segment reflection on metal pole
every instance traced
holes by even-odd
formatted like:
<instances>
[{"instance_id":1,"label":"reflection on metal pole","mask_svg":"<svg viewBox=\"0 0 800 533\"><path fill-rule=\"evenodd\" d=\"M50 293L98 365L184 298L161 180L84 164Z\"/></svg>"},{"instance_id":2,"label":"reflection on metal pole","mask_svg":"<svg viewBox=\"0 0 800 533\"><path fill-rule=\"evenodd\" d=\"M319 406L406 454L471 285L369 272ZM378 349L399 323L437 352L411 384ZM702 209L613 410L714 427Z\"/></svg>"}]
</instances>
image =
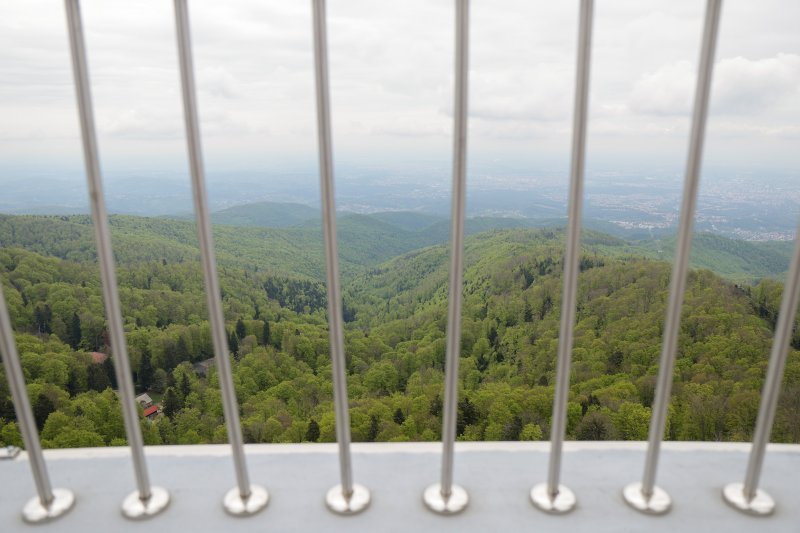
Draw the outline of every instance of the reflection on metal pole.
<instances>
[{"instance_id":1,"label":"reflection on metal pole","mask_svg":"<svg viewBox=\"0 0 800 533\"><path fill-rule=\"evenodd\" d=\"M564 261L564 272L556 383L551 430L551 447L548 480L532 488L530 495L532 502L540 509L548 513L561 514L571 511L576 506L576 497L570 489L560 483L562 451L565 435L571 359L577 300L577 285L579 269L581 219L583 197L590 71L593 7L593 0L582 0L580 5L578 53L574 110L571 168L566 251Z\"/></svg>"},{"instance_id":2,"label":"reflection on metal pole","mask_svg":"<svg viewBox=\"0 0 800 533\"><path fill-rule=\"evenodd\" d=\"M239 408L234 389L218 276L209 214L201 146L191 45L187 0L174 0L186 133L189 156L195 212L214 351L216 358L224 412L235 468L237 486L227 492L222 504L228 513L235 515L252 515L263 509L269 502L268 492L262 487L250 484L243 446L243 441L239 417Z\"/></svg>"},{"instance_id":3,"label":"reflection on metal pole","mask_svg":"<svg viewBox=\"0 0 800 533\"><path fill-rule=\"evenodd\" d=\"M447 337L442 439L443 448L441 482L431 485L424 491L423 500L427 507L436 513L448 515L461 512L468 504L469 498L465 489L453 483L454 443L456 436L458 397L458 384L461 332L461 305L463 290L463 276L464 230L466 183L468 107L469 11L469 0L456 0L455 63L454 136L451 225L451 257L449 279Z\"/></svg>"},{"instance_id":4,"label":"reflection on metal pole","mask_svg":"<svg viewBox=\"0 0 800 533\"><path fill-rule=\"evenodd\" d=\"M107 214L104 200L95 128L85 47L78 0L65 0L67 13L70 46L83 145L92 216L94 226L105 308L114 364L127 439L131 450L137 489L123 501L122 514L130 519L143 519L157 514L167 507L170 499L166 489L150 485L143 448L143 443L124 331Z\"/></svg>"},{"instance_id":5,"label":"reflection on metal pole","mask_svg":"<svg viewBox=\"0 0 800 533\"><path fill-rule=\"evenodd\" d=\"M331 511L341 514L353 514L363 511L370 503L370 493L365 487L353 483L350 443L350 423L345 366L342 303L339 274L333 171L328 70L325 0L312 0L316 92L322 209L327 281L329 334L333 371L334 399L336 419L336 432L339 452L341 483L330 489L326 496L326 503Z\"/></svg>"},{"instance_id":6,"label":"reflection on metal pole","mask_svg":"<svg viewBox=\"0 0 800 533\"><path fill-rule=\"evenodd\" d=\"M698 78L696 89L691 135L681 210L678 240L671 280L669 301L663 336L663 342L649 434L649 441L642 483L632 483L624 488L623 497L630 506L647 514L664 514L671 508L671 499L665 491L655 485L655 479L661 443L665 429L667 410L670 398L674 363L676 357L682 307L688 270L688 265L699 182L714 60L721 10L722 0L708 0L704 27Z\"/></svg>"}]
</instances>

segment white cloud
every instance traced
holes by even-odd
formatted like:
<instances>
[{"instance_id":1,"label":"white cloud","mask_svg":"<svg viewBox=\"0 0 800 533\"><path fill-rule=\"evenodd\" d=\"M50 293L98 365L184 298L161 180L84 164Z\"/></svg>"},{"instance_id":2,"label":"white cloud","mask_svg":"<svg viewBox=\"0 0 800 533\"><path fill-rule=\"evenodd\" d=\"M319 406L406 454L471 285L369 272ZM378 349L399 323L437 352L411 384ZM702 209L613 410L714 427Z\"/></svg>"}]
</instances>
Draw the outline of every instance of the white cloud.
<instances>
[{"instance_id":1,"label":"white cloud","mask_svg":"<svg viewBox=\"0 0 800 533\"><path fill-rule=\"evenodd\" d=\"M742 57L729 58L719 62L715 75L714 105L716 110L725 113L756 113L766 109L782 106L787 100L800 98L800 55L780 53L774 57L752 60Z\"/></svg>"},{"instance_id":2,"label":"white cloud","mask_svg":"<svg viewBox=\"0 0 800 533\"><path fill-rule=\"evenodd\" d=\"M637 113L647 113L668 115L689 113L692 100L692 93L696 75L691 64L687 61L681 61L673 64L663 66L654 72L646 74L636 82L630 94L629 105L632 110Z\"/></svg>"},{"instance_id":3,"label":"white cloud","mask_svg":"<svg viewBox=\"0 0 800 533\"><path fill-rule=\"evenodd\" d=\"M541 63L527 69L513 70L497 73L473 72L471 78L471 99L470 114L475 117L488 120L524 120L543 121L564 120L569 117L572 99L569 89L572 85L573 71L563 64L549 64Z\"/></svg>"},{"instance_id":4,"label":"white cloud","mask_svg":"<svg viewBox=\"0 0 800 533\"><path fill-rule=\"evenodd\" d=\"M241 92L238 88L242 83L225 68L220 66L202 68L197 75L197 80L198 89L207 93L213 96L231 99L237 98L241 96Z\"/></svg>"},{"instance_id":5,"label":"white cloud","mask_svg":"<svg viewBox=\"0 0 800 533\"><path fill-rule=\"evenodd\" d=\"M174 124L176 120L170 121L174 126L166 125L164 119L146 110L128 109L98 124L100 133L113 137L125 139L176 139L181 137L182 133Z\"/></svg>"},{"instance_id":6,"label":"white cloud","mask_svg":"<svg viewBox=\"0 0 800 533\"><path fill-rule=\"evenodd\" d=\"M328 2L330 67L336 159L356 162L362 157L404 160L417 151L449 160L452 129L453 0L339 0ZM262 165L265 159L297 158L315 165L316 133L310 1L260 0L192 0L190 7L201 126L208 165L234 158L243 164ZM470 33L470 147L477 152L527 155L534 148L567 164L573 100L578 3L537 0L473 1ZM683 159L703 15L702 4L693 0L614 0L596 4L590 103L589 149L616 155L660 152L663 159ZM124 170L122 162L157 152L180 167L186 164L172 4L161 0L82 0L95 108L105 168ZM736 158L743 143L753 148L746 161L748 165L771 164L777 157L785 164L797 164L797 149L775 143L782 139L796 139L800 115L799 81L800 3L793 0L763 0L755 8L750 0L727 0L723 16L709 134L731 139L741 141L725 157ZM38 164L29 154L61 154L77 145L79 136L62 5L52 0L2 0L0 8L0 160L25 157L25 164Z\"/></svg>"},{"instance_id":7,"label":"white cloud","mask_svg":"<svg viewBox=\"0 0 800 533\"><path fill-rule=\"evenodd\" d=\"M742 57L727 58L717 62L715 66L712 97L712 107L716 114L747 114L760 113L783 104L789 99L800 96L800 55L779 53L774 57L753 60ZM636 82L630 94L629 105L633 112L669 115L690 113L696 80L695 67L687 61L681 61L676 63L665 65L654 72L646 74Z\"/></svg>"}]
</instances>

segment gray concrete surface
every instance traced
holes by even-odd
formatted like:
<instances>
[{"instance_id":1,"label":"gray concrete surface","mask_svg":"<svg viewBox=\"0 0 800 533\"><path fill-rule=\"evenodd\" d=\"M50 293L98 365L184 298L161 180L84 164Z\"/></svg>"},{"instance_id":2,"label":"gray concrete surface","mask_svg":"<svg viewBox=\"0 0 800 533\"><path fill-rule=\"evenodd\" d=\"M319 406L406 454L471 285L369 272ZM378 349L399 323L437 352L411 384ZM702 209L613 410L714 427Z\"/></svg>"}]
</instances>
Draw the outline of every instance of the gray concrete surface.
<instances>
[{"instance_id":1,"label":"gray concrete surface","mask_svg":"<svg viewBox=\"0 0 800 533\"><path fill-rule=\"evenodd\" d=\"M129 522L120 515L120 503L135 486L127 448L54 450L45 452L54 486L73 489L77 497L76 507L66 516L51 524L31 526L21 520L20 509L35 492L24 452L16 460L0 461L0 532L35 531L191 532L284 531L412 532L435 531L508 531L631 532L738 531L800 532L800 499L797 492L800 469L800 445L772 445L767 456L761 485L779 502L776 514L766 518L750 518L728 507L721 499L721 487L729 481L742 481L749 444L665 443L659 471L659 484L673 496L674 508L666 517L643 516L627 507L620 496L623 486L642 477L645 443L566 443L562 481L578 495L578 507L571 515L550 517L531 506L528 494L532 485L546 479L548 443L456 443L455 481L467 489L472 500L464 514L445 518L429 512L420 501L423 488L438 479L441 447L438 443L355 444L353 457L355 480L372 490L372 506L360 516L342 517L331 514L323 504L324 493L338 481L336 445L255 445L246 447L252 481L266 486L272 498L265 512L249 518L232 518L221 507L222 495L235 484L228 446L195 446L153 447L147 449L152 481L172 492L172 503L165 513L145 522Z\"/></svg>"}]
</instances>

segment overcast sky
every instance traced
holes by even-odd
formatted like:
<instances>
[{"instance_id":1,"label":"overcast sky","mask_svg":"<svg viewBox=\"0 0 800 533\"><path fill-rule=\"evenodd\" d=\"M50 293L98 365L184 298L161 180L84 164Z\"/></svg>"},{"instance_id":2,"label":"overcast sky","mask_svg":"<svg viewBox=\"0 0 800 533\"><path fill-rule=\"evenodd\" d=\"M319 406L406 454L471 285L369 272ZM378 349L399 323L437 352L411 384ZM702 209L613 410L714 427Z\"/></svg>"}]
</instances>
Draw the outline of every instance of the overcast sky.
<instances>
[{"instance_id":1,"label":"overcast sky","mask_svg":"<svg viewBox=\"0 0 800 533\"><path fill-rule=\"evenodd\" d=\"M453 2L436 0L329 0L328 6L335 159L341 164L392 169L449 168L452 130ZM287 167L316 169L316 142L310 0L190 0L190 9L205 158L209 169L261 171ZM592 61L588 165L597 171L680 172L684 165L705 2L700 0L597 0ZM577 35L577 1L476 0L472 3L470 82L470 161L524 169L530 173L567 169ZM166 0L84 0L82 6L103 167L107 173L185 171L186 165L172 3ZM800 170L800 2L793 0L725 0L708 127L707 166L760 173ZM21 173L83 171L62 0L1 0L0 5L0 177Z\"/></svg>"}]
</instances>

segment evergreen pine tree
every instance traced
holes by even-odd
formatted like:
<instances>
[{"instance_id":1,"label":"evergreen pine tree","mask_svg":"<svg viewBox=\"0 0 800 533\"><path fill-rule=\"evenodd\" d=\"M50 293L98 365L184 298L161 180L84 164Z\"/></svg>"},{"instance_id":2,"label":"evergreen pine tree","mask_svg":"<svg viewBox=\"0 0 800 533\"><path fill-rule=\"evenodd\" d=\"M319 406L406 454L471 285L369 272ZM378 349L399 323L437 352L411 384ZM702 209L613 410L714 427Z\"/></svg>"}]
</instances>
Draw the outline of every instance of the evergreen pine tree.
<instances>
[{"instance_id":1,"label":"evergreen pine tree","mask_svg":"<svg viewBox=\"0 0 800 533\"><path fill-rule=\"evenodd\" d=\"M523 426L521 418L519 416L515 416L510 423L504 425L501 436L501 440L508 441L519 440L519 439Z\"/></svg>"},{"instance_id":2,"label":"evergreen pine tree","mask_svg":"<svg viewBox=\"0 0 800 533\"><path fill-rule=\"evenodd\" d=\"M150 354L148 350L144 350L142 354L137 374L137 384L140 391L146 391L151 387L154 371L151 362Z\"/></svg>"},{"instance_id":3,"label":"evergreen pine tree","mask_svg":"<svg viewBox=\"0 0 800 533\"><path fill-rule=\"evenodd\" d=\"M90 364L87 369L88 387L91 390L101 392L113 385L112 384L108 377L106 370L103 365L94 364Z\"/></svg>"},{"instance_id":4,"label":"evergreen pine tree","mask_svg":"<svg viewBox=\"0 0 800 533\"><path fill-rule=\"evenodd\" d=\"M172 419L176 413L180 410L180 404L178 396L173 388L169 387L166 391L163 398L163 412L168 418Z\"/></svg>"},{"instance_id":5,"label":"evergreen pine tree","mask_svg":"<svg viewBox=\"0 0 800 533\"><path fill-rule=\"evenodd\" d=\"M237 322L235 328L236 335L240 341L242 338L243 340L246 335L246 328L244 323L241 317L237 320Z\"/></svg>"},{"instance_id":6,"label":"evergreen pine tree","mask_svg":"<svg viewBox=\"0 0 800 533\"><path fill-rule=\"evenodd\" d=\"M108 384L104 389L109 386L113 389L117 389L117 382L116 375L111 358L108 356L102 364L102 368L106 376Z\"/></svg>"},{"instance_id":7,"label":"evergreen pine tree","mask_svg":"<svg viewBox=\"0 0 800 533\"><path fill-rule=\"evenodd\" d=\"M270 326L268 321L264 322L262 337L263 337L263 344L265 345L269 345L271 341L271 335Z\"/></svg>"},{"instance_id":8,"label":"evergreen pine tree","mask_svg":"<svg viewBox=\"0 0 800 533\"><path fill-rule=\"evenodd\" d=\"M47 419L51 413L55 411L55 406L48 396L40 393L34 405L33 411L37 427L41 432Z\"/></svg>"},{"instance_id":9,"label":"evergreen pine tree","mask_svg":"<svg viewBox=\"0 0 800 533\"><path fill-rule=\"evenodd\" d=\"M79 382L78 376L76 368L71 368L69 372L69 377L67 385L67 391L69 392L70 396L74 396L84 391Z\"/></svg>"},{"instance_id":10,"label":"evergreen pine tree","mask_svg":"<svg viewBox=\"0 0 800 533\"><path fill-rule=\"evenodd\" d=\"M79 349L81 341L82 335L81 322L80 318L76 312L74 312L67 333L67 341L70 346L75 350Z\"/></svg>"},{"instance_id":11,"label":"evergreen pine tree","mask_svg":"<svg viewBox=\"0 0 800 533\"><path fill-rule=\"evenodd\" d=\"M437 417L441 416L442 412L443 404L441 397L437 394L431 402L429 411L430 415Z\"/></svg>"},{"instance_id":12,"label":"evergreen pine tree","mask_svg":"<svg viewBox=\"0 0 800 533\"><path fill-rule=\"evenodd\" d=\"M239 343L237 338L235 332L231 332L229 336L229 349L231 353L235 356L237 356L239 351Z\"/></svg>"},{"instance_id":13,"label":"evergreen pine tree","mask_svg":"<svg viewBox=\"0 0 800 533\"><path fill-rule=\"evenodd\" d=\"M464 432L467 426L478 422L478 414L477 410L467 396L464 399L458 402L457 421L457 435L461 436ZM515 440L513 439L503 439L506 440Z\"/></svg>"},{"instance_id":14,"label":"evergreen pine tree","mask_svg":"<svg viewBox=\"0 0 800 533\"><path fill-rule=\"evenodd\" d=\"M402 410L398 407L394 413L393 418L394 422L399 425L402 425L405 421L405 417Z\"/></svg>"},{"instance_id":15,"label":"evergreen pine tree","mask_svg":"<svg viewBox=\"0 0 800 533\"><path fill-rule=\"evenodd\" d=\"M309 423L307 431L305 436L305 440L309 442L317 442L320 436L320 428L316 420L312 419Z\"/></svg>"},{"instance_id":16,"label":"evergreen pine tree","mask_svg":"<svg viewBox=\"0 0 800 533\"><path fill-rule=\"evenodd\" d=\"M170 342L166 342L164 348L164 367L166 371L170 372L181 362L178 358L178 348L177 344Z\"/></svg>"},{"instance_id":17,"label":"evergreen pine tree","mask_svg":"<svg viewBox=\"0 0 800 533\"><path fill-rule=\"evenodd\" d=\"M524 308L523 314L523 318L525 322L532 322L533 318L533 311L529 303L527 302L526 301Z\"/></svg>"},{"instance_id":18,"label":"evergreen pine tree","mask_svg":"<svg viewBox=\"0 0 800 533\"><path fill-rule=\"evenodd\" d=\"M181 401L184 406L187 398L191 392L191 386L190 382L186 373L183 373L181 378L180 385Z\"/></svg>"},{"instance_id":19,"label":"evergreen pine tree","mask_svg":"<svg viewBox=\"0 0 800 533\"><path fill-rule=\"evenodd\" d=\"M176 363L178 364L182 362L191 360L191 355L186 341L184 335L179 335L178 338L175 349L175 355Z\"/></svg>"},{"instance_id":20,"label":"evergreen pine tree","mask_svg":"<svg viewBox=\"0 0 800 533\"><path fill-rule=\"evenodd\" d=\"M366 442L375 442L380 430L378 417L376 415L372 415L370 419L370 426L368 432L366 436Z\"/></svg>"},{"instance_id":21,"label":"evergreen pine tree","mask_svg":"<svg viewBox=\"0 0 800 533\"><path fill-rule=\"evenodd\" d=\"M34 315L35 322L39 333L45 333L49 334L52 333L51 325L52 313L50 306L45 303L44 307L38 306L35 308Z\"/></svg>"}]
</instances>

